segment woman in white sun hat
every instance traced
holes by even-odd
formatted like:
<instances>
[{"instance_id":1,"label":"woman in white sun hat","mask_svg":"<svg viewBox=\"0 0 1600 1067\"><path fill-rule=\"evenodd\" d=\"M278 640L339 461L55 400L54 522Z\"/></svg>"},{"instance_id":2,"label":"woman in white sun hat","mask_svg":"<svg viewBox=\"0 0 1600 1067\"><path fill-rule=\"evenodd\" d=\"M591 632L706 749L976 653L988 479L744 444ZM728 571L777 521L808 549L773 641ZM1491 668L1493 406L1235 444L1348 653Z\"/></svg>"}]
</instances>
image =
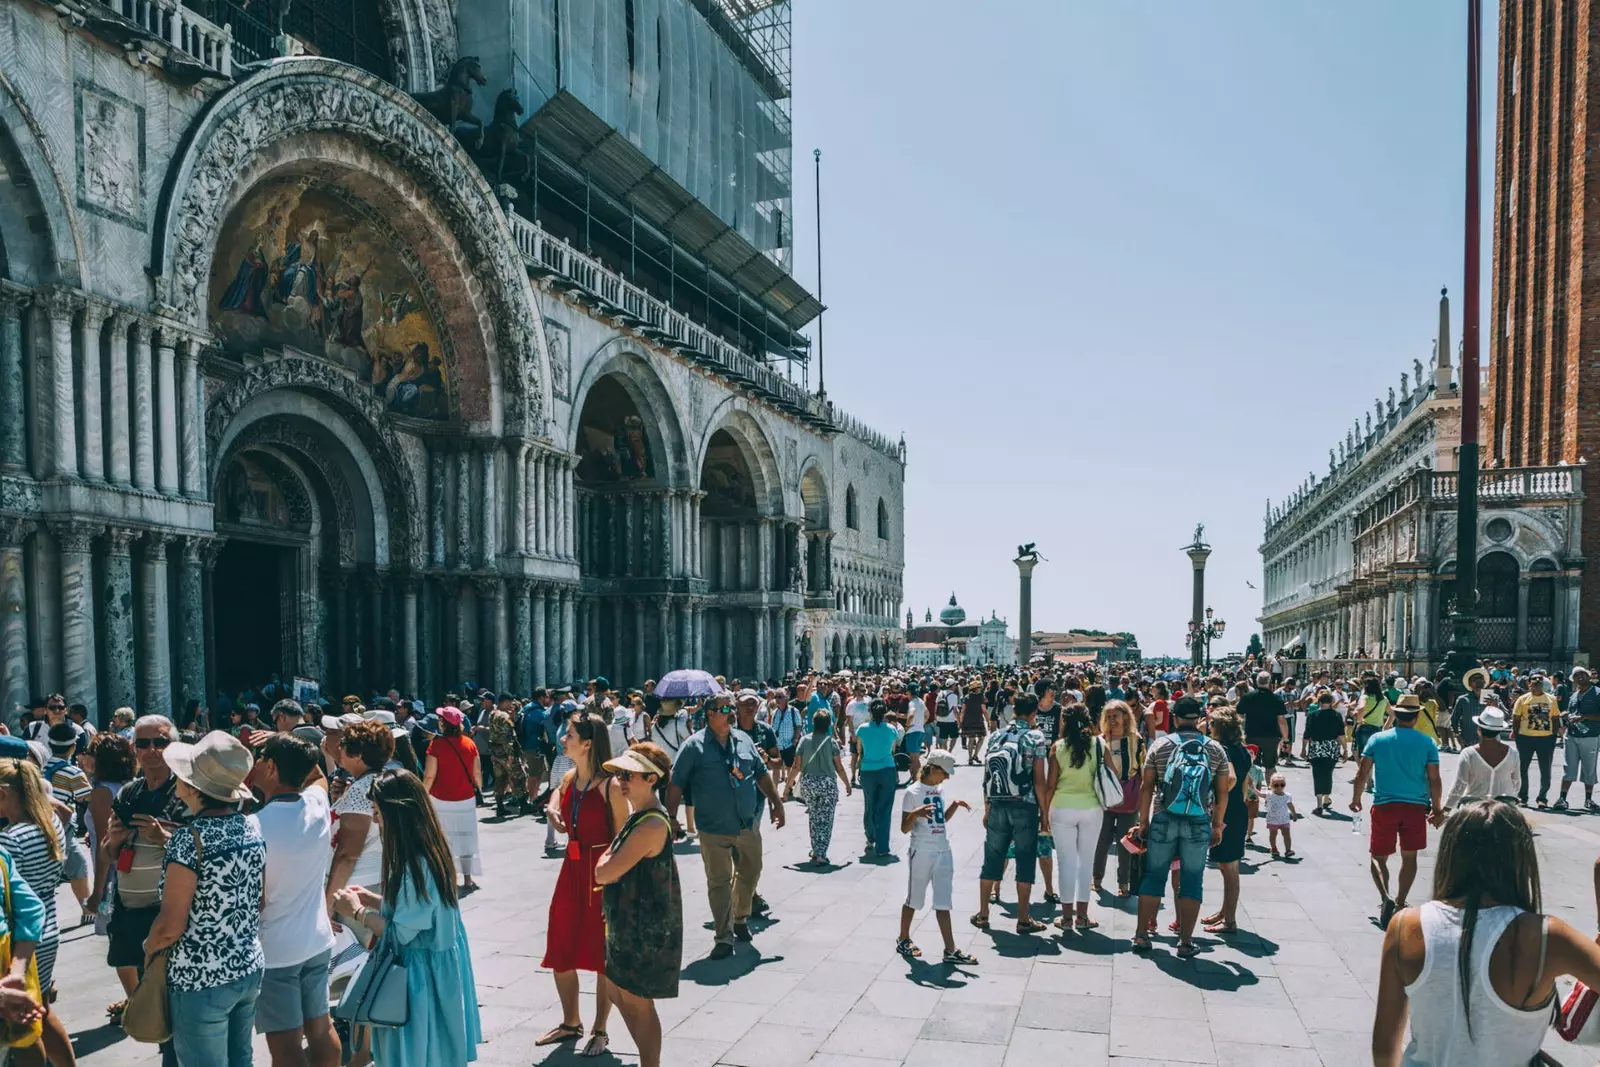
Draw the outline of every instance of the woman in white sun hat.
<instances>
[{"instance_id":1,"label":"woman in white sun hat","mask_svg":"<svg viewBox=\"0 0 1600 1067\"><path fill-rule=\"evenodd\" d=\"M1472 719L1479 736L1478 742L1464 749L1457 764L1455 780L1445 803L1447 811L1462 803L1490 798L1516 797L1521 789L1521 776L1517 750L1504 740L1510 729L1510 721L1503 710L1494 706L1486 706Z\"/></svg>"}]
</instances>

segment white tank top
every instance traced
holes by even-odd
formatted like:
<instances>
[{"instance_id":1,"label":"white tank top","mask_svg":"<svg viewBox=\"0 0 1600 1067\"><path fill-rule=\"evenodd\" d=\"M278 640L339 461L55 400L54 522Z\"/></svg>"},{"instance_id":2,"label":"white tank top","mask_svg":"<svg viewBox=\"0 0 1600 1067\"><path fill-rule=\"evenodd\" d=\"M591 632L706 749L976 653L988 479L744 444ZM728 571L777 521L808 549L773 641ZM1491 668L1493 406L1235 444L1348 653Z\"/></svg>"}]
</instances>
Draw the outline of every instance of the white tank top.
<instances>
[{"instance_id":1,"label":"white tank top","mask_svg":"<svg viewBox=\"0 0 1600 1067\"><path fill-rule=\"evenodd\" d=\"M1550 1002L1528 1011L1506 1004L1494 991L1489 974L1490 957L1505 930L1522 911L1514 906L1487 907L1479 912L1470 949L1472 1037L1468 1037L1467 1012L1461 993L1458 965L1463 909L1438 902L1427 902L1420 907L1426 959L1416 981L1405 987L1410 1004L1410 1040L1403 1054L1402 1067L1510 1067L1529 1063L1539 1051L1552 1017ZM1539 971L1543 971L1548 921L1541 919Z\"/></svg>"}]
</instances>

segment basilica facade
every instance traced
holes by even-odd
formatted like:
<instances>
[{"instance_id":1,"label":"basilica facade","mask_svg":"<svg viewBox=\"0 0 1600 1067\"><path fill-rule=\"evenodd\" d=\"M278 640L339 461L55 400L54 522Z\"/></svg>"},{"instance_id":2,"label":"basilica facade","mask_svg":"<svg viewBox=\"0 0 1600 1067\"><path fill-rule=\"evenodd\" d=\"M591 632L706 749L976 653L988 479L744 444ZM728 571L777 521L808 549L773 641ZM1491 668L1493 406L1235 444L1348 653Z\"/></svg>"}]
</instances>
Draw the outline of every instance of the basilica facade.
<instances>
[{"instance_id":1,"label":"basilica facade","mask_svg":"<svg viewBox=\"0 0 1600 1067\"><path fill-rule=\"evenodd\" d=\"M118 705L162 712L277 676L316 679L326 693L396 689L430 700L465 681L516 692L600 674L631 684L684 665L750 678L899 661L905 446L861 424L698 315L637 284L610 258L519 210L515 192L454 129L458 58L454 6L444 0L357 4L347 41L275 36L244 61L244 21L173 0L0 0L0 343L0 653L7 712L56 689L102 718Z\"/></svg>"}]
</instances>

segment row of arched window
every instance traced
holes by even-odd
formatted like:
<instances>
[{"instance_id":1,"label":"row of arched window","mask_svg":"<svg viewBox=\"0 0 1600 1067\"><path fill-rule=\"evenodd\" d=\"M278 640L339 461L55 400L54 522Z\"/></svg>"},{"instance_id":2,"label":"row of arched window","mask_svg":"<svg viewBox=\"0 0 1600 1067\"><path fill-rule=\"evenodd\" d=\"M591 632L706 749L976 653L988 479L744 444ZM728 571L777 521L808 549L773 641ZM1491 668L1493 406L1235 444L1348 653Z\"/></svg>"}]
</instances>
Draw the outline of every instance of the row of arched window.
<instances>
[{"instance_id":1,"label":"row of arched window","mask_svg":"<svg viewBox=\"0 0 1600 1067\"><path fill-rule=\"evenodd\" d=\"M860 530L860 524L856 493L853 486L847 486L845 502L845 518L847 529ZM880 498L877 505L877 538L886 540L890 537L888 510L884 501Z\"/></svg>"}]
</instances>

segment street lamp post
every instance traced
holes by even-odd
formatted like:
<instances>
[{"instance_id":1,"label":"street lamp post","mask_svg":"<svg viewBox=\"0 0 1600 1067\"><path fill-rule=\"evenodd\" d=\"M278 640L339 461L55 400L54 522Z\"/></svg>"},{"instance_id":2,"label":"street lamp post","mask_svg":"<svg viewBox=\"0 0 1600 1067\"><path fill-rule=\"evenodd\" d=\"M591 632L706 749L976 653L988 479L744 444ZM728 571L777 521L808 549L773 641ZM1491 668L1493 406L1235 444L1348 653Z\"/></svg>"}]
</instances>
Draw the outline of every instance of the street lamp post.
<instances>
[{"instance_id":1,"label":"street lamp post","mask_svg":"<svg viewBox=\"0 0 1600 1067\"><path fill-rule=\"evenodd\" d=\"M1190 619L1188 626L1188 642L1192 650L1192 665L1203 665L1208 671L1211 664L1211 641L1224 635L1226 625L1225 620L1214 618L1213 608L1204 607L1203 622L1199 623Z\"/></svg>"}]
</instances>

